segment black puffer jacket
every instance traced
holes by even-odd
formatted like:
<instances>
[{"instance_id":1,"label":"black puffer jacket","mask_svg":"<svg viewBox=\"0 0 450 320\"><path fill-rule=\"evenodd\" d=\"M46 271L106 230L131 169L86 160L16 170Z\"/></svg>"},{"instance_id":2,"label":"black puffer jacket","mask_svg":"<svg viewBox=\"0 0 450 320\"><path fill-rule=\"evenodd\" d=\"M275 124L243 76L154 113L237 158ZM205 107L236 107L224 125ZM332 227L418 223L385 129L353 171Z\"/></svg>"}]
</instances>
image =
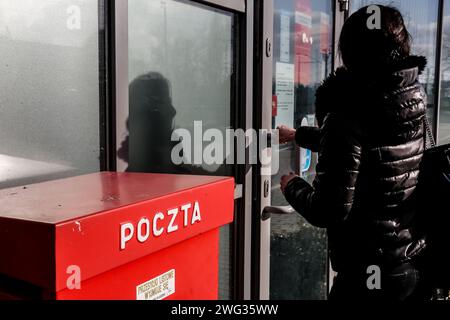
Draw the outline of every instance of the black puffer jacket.
<instances>
[{"instance_id":1,"label":"black puffer jacket","mask_svg":"<svg viewBox=\"0 0 450 320\"><path fill-rule=\"evenodd\" d=\"M376 76L370 74L364 78L352 74L344 69L340 69L325 81L317 92L316 104L318 121L321 126L317 176L312 186L302 179L296 178L289 183L285 191L288 202L313 225L328 229L330 251L334 271L339 271L371 265L392 266L408 261L412 261L425 249L426 241L417 222L415 199L420 164L424 150L424 135L423 118L426 113L426 94L418 79L426 64L426 58L412 56L387 68ZM297 141L302 144L302 130L298 130Z\"/></svg>"}]
</instances>

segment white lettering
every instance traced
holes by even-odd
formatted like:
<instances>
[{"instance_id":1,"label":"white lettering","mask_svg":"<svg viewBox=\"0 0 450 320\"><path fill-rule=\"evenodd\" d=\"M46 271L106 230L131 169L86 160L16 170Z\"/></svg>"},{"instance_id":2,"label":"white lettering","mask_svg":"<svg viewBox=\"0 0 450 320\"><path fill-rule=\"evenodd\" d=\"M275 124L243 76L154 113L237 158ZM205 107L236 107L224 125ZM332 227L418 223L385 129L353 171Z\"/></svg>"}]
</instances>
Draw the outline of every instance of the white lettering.
<instances>
[{"instance_id":1,"label":"white lettering","mask_svg":"<svg viewBox=\"0 0 450 320\"><path fill-rule=\"evenodd\" d=\"M143 243L147 241L150 235L150 221L146 218L142 218L138 224L137 231L138 231L137 235L138 237L138 241L141 243ZM145 225L146 232L147 233L143 234L142 230Z\"/></svg>"},{"instance_id":2,"label":"white lettering","mask_svg":"<svg viewBox=\"0 0 450 320\"><path fill-rule=\"evenodd\" d=\"M192 207L192 204L185 204L187 205L183 205L181 208L184 213L184 226L185 228L188 227L189 221L189 211Z\"/></svg>"},{"instance_id":3,"label":"white lettering","mask_svg":"<svg viewBox=\"0 0 450 320\"><path fill-rule=\"evenodd\" d=\"M194 225L196 223L201 222L202 218L201 219L200 207L198 202L195 202L193 215L191 224Z\"/></svg>"},{"instance_id":4,"label":"white lettering","mask_svg":"<svg viewBox=\"0 0 450 320\"><path fill-rule=\"evenodd\" d=\"M126 243L130 241L133 238L134 234L134 228L133 224L129 223L126 223L121 225L121 250L125 250L126 247Z\"/></svg>"},{"instance_id":5,"label":"white lettering","mask_svg":"<svg viewBox=\"0 0 450 320\"><path fill-rule=\"evenodd\" d=\"M180 229L181 221L177 220L178 215L182 213L183 217L179 219L183 219L183 227L186 228L202 222L200 203L197 201L195 202L185 204L173 209L167 210L167 212L157 212L152 218L144 217L135 223L128 222L120 225L120 250L125 250L129 242L135 237L136 237L137 242L142 244L148 241L152 235L155 238L161 237L166 231L168 235L175 232Z\"/></svg>"},{"instance_id":6,"label":"white lettering","mask_svg":"<svg viewBox=\"0 0 450 320\"><path fill-rule=\"evenodd\" d=\"M176 208L168 211L168 215L172 217L167 231L169 234L174 232L178 230L178 225L176 224L175 223L179 210L180 209Z\"/></svg>"},{"instance_id":7,"label":"white lettering","mask_svg":"<svg viewBox=\"0 0 450 320\"><path fill-rule=\"evenodd\" d=\"M162 228L158 229L158 221L163 221L165 217L163 213L157 213L154 218L153 221L153 235L156 237L160 237L164 232L164 228Z\"/></svg>"}]
</instances>

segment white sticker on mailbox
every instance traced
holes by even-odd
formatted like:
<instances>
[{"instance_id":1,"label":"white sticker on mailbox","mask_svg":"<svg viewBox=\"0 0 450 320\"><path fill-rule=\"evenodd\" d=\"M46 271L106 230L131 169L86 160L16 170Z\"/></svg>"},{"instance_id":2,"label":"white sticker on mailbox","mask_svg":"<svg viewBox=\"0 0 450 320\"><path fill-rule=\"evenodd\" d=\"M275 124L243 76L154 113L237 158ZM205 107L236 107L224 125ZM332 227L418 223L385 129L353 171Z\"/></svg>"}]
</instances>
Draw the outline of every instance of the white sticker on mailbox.
<instances>
[{"instance_id":1,"label":"white sticker on mailbox","mask_svg":"<svg viewBox=\"0 0 450 320\"><path fill-rule=\"evenodd\" d=\"M168 272L141 285L137 286L137 300L162 300L174 294L176 289L175 286L175 269Z\"/></svg>"}]
</instances>

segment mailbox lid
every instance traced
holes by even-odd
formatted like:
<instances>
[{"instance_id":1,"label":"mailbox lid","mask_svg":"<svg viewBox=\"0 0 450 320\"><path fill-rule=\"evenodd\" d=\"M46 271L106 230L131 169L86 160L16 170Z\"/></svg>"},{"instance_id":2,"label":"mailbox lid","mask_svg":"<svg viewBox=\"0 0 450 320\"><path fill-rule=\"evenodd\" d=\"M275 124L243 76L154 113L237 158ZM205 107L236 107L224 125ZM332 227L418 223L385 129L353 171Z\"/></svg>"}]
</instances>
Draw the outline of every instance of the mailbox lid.
<instances>
[{"instance_id":1,"label":"mailbox lid","mask_svg":"<svg viewBox=\"0 0 450 320\"><path fill-rule=\"evenodd\" d=\"M0 251L6 253L0 263L0 273L8 275L53 290L60 291L67 287L68 272L77 266L81 272L81 280L85 280L160 250L232 222L234 213L234 182L233 178L127 173L98 173L11 189L0 191ZM123 242L121 232L123 225L133 226L135 234L126 244L125 248L120 248ZM148 240L141 242L146 236L147 223L142 224L143 219L148 220L150 227ZM192 224L195 207L201 216ZM138 238L138 225L142 228ZM34 264L29 264L32 257ZM154 220L156 227L152 229ZM177 210L176 218L172 219Z\"/></svg>"},{"instance_id":2,"label":"mailbox lid","mask_svg":"<svg viewBox=\"0 0 450 320\"><path fill-rule=\"evenodd\" d=\"M151 199L156 199L204 185L227 181L231 182L233 178L160 174L115 173L103 172L47 182L9 189L0 190L0 218L6 218L24 220L39 223L56 224L127 206Z\"/></svg>"}]
</instances>

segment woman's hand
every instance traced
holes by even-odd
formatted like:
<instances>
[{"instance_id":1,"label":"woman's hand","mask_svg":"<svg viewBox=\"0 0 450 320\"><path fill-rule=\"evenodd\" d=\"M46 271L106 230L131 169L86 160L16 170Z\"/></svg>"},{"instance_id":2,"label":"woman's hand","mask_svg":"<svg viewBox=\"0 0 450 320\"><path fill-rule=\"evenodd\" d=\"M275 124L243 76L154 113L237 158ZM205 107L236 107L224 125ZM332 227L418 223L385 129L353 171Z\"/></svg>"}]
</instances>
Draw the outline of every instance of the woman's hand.
<instances>
[{"instance_id":1,"label":"woman's hand","mask_svg":"<svg viewBox=\"0 0 450 320\"><path fill-rule=\"evenodd\" d=\"M291 181L299 176L292 172L288 175L286 175L282 176L281 181L281 190L283 193L284 194L287 186Z\"/></svg>"},{"instance_id":2,"label":"woman's hand","mask_svg":"<svg viewBox=\"0 0 450 320\"><path fill-rule=\"evenodd\" d=\"M296 131L296 130L283 125L277 128L279 131L280 144L284 144L289 143L295 141Z\"/></svg>"}]
</instances>

